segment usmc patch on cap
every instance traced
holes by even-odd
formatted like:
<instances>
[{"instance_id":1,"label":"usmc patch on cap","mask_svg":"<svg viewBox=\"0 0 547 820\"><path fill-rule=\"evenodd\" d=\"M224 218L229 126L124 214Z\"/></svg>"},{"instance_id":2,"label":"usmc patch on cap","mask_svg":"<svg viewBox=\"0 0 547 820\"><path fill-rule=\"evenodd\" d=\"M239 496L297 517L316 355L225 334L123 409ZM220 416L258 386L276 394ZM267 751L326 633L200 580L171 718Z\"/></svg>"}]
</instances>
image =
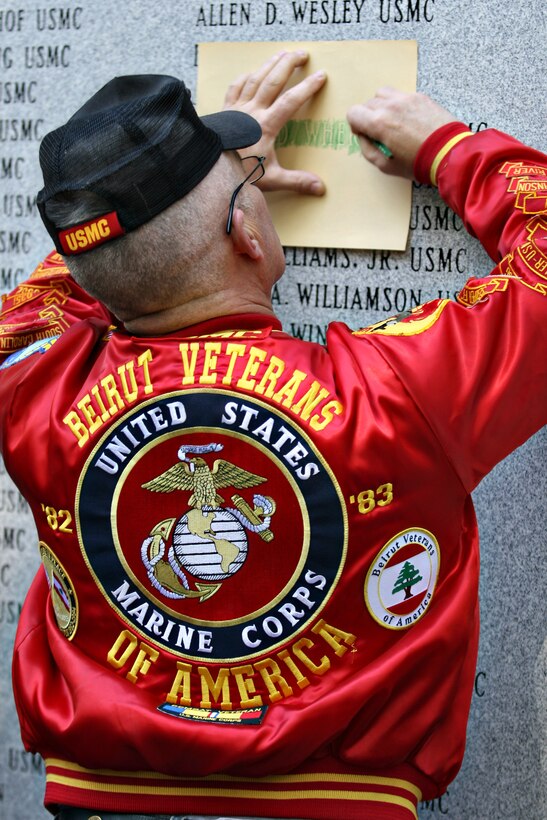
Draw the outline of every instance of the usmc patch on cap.
<instances>
[{"instance_id":1,"label":"usmc patch on cap","mask_svg":"<svg viewBox=\"0 0 547 820\"><path fill-rule=\"evenodd\" d=\"M413 625L426 613L433 596L438 576L440 563L440 550L435 536L427 530L419 528L410 528L399 533L388 541L377 555L368 571L365 583L365 599L370 613L379 624L390 629L404 629Z\"/></svg>"},{"instance_id":2,"label":"usmc patch on cap","mask_svg":"<svg viewBox=\"0 0 547 820\"><path fill-rule=\"evenodd\" d=\"M99 217L80 224L74 225L58 232L58 239L64 255L76 255L91 250L101 244L124 235L125 231L120 223L117 212L110 212Z\"/></svg>"},{"instance_id":3,"label":"usmc patch on cap","mask_svg":"<svg viewBox=\"0 0 547 820\"><path fill-rule=\"evenodd\" d=\"M292 639L316 619L334 590L346 559L346 510L337 481L315 445L291 419L263 402L232 392L197 389L163 395L133 408L103 436L82 469L76 500L76 521L81 550L97 585L115 611L134 630L171 653L213 663L258 656Z\"/></svg>"}]
</instances>

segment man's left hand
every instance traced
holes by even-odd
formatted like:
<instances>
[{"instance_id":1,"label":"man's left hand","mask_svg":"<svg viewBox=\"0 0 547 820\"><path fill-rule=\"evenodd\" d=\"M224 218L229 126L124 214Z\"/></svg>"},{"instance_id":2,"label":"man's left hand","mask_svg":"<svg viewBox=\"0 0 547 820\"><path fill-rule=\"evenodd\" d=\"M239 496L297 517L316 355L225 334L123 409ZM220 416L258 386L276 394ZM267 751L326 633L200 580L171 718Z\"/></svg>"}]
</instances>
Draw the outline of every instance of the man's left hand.
<instances>
[{"instance_id":1,"label":"man's left hand","mask_svg":"<svg viewBox=\"0 0 547 820\"><path fill-rule=\"evenodd\" d=\"M322 88L326 80L326 73L319 71L307 77L289 89L284 88L296 69L306 64L309 56L305 51L279 53L267 61L255 72L240 76L229 86L223 108L243 111L256 119L262 127L262 139L247 151L266 156L267 173L257 186L264 190L286 190L319 196L325 193L325 185L317 175L303 170L292 170L284 168L279 163L275 148L275 140L281 129L296 112Z\"/></svg>"}]
</instances>

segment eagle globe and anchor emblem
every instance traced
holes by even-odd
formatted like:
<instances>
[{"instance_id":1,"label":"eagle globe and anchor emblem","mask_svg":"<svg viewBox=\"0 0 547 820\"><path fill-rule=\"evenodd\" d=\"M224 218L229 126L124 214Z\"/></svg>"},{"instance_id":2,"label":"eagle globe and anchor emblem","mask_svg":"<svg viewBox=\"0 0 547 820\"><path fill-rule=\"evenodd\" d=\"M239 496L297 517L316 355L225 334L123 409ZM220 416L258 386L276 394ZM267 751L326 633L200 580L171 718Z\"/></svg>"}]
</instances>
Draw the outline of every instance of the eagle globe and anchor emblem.
<instances>
[{"instance_id":1,"label":"eagle globe and anchor emblem","mask_svg":"<svg viewBox=\"0 0 547 820\"><path fill-rule=\"evenodd\" d=\"M157 523L142 543L141 557L151 583L161 594L170 599L197 598L204 601L220 589L223 582L240 570L246 560L248 546L246 530L257 534L268 543L275 537L269 526L277 505L271 497L255 494L252 507L238 494L230 496L234 507L221 506L225 499L216 491L229 486L239 489L254 487L268 480L223 459L216 459L211 469L202 455L222 451L223 444L211 443L202 445L182 445L178 451L179 462L141 486L146 490L163 493L178 491L191 492L188 502L190 508L179 518L168 518ZM191 588L187 573L198 579L195 583L196 589Z\"/></svg>"}]
</instances>

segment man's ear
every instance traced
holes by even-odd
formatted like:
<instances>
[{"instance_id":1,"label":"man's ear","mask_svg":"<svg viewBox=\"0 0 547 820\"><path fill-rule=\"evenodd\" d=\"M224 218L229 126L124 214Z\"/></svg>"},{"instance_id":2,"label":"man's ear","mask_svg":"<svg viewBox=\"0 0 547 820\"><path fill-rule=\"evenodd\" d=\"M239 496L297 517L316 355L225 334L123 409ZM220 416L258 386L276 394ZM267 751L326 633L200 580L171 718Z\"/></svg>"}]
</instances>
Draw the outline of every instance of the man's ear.
<instances>
[{"instance_id":1,"label":"man's ear","mask_svg":"<svg viewBox=\"0 0 547 820\"><path fill-rule=\"evenodd\" d=\"M235 253L239 254L243 254L254 260L261 260L264 256L262 247L251 225L246 222L244 212L238 208L234 209L231 232L229 236L232 241Z\"/></svg>"}]
</instances>

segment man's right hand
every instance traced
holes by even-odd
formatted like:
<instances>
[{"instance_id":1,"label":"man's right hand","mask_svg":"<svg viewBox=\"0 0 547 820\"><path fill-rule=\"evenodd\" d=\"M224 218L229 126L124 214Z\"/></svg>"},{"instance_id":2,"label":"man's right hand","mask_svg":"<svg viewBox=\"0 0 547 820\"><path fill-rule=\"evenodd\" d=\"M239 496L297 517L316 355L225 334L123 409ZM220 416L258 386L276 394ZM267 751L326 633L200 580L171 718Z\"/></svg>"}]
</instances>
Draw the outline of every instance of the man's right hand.
<instances>
[{"instance_id":1,"label":"man's right hand","mask_svg":"<svg viewBox=\"0 0 547 820\"><path fill-rule=\"evenodd\" d=\"M404 93L388 86L377 90L375 97L362 104L353 106L347 113L347 118L353 132L359 139L364 157L386 174L412 178L414 162L420 147L427 138L441 126L457 120L452 114L427 96L420 93ZM374 143L373 139L382 142L394 155L388 158Z\"/></svg>"}]
</instances>

